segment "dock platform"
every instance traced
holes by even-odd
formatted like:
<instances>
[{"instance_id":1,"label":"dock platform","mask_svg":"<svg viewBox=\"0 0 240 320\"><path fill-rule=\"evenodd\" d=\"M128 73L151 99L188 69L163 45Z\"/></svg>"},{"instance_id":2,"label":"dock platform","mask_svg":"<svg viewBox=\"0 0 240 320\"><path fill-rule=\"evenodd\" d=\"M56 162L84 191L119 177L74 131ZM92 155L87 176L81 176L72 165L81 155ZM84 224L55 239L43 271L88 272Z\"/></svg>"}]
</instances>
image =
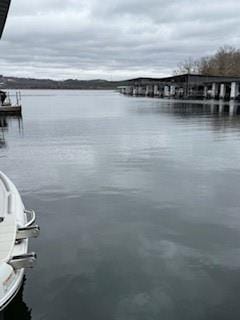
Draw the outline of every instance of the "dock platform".
<instances>
[{"instance_id":1,"label":"dock platform","mask_svg":"<svg viewBox=\"0 0 240 320\"><path fill-rule=\"evenodd\" d=\"M16 105L14 106L0 106L0 115L21 115L22 111L22 109L21 105Z\"/></svg>"}]
</instances>

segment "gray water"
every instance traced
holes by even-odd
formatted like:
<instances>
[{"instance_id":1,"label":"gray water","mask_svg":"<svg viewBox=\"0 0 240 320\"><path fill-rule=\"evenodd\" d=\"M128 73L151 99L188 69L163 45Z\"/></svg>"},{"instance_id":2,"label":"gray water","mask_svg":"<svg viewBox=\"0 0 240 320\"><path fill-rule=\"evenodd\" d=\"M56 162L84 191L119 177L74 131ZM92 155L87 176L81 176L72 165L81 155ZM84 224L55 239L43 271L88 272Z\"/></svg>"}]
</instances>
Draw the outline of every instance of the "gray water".
<instances>
[{"instance_id":1,"label":"gray water","mask_svg":"<svg viewBox=\"0 0 240 320\"><path fill-rule=\"evenodd\" d=\"M14 181L22 195L26 208L35 208L41 229L41 237L31 241L31 249L37 252L38 260L34 269L27 272L23 290L2 316L6 319L30 319L137 320L176 320L225 319L240 319L240 116L228 113L228 106L222 108L220 113L218 105L143 98L124 97L115 92L87 91L23 91L23 119L6 118L0 120L0 168Z\"/></svg>"}]
</instances>

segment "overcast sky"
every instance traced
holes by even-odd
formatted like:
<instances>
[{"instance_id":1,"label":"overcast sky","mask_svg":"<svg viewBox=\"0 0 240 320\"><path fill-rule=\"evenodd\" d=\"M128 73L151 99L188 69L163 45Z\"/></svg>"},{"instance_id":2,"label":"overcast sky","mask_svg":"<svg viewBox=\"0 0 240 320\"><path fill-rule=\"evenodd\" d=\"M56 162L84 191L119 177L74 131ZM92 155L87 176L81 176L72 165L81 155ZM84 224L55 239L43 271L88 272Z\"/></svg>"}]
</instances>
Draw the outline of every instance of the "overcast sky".
<instances>
[{"instance_id":1,"label":"overcast sky","mask_svg":"<svg viewBox=\"0 0 240 320\"><path fill-rule=\"evenodd\" d=\"M11 6L6 27L0 46L0 74L18 76L26 76L42 78L53 78L57 79L72 78L87 79L102 78L115 80L140 76L156 76L171 75L179 62L189 57L197 57L215 52L219 46L226 44L240 47L240 0L234 0L128 0L12 0Z\"/></svg>"}]
</instances>

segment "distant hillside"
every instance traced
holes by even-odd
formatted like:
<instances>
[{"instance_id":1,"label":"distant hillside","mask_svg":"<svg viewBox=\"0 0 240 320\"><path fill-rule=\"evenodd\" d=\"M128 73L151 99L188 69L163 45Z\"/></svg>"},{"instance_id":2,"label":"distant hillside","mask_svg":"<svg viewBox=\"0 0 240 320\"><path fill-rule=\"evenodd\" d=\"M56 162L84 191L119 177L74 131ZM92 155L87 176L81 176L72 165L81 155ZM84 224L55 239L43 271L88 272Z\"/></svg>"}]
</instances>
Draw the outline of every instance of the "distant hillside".
<instances>
[{"instance_id":1,"label":"distant hillside","mask_svg":"<svg viewBox=\"0 0 240 320\"><path fill-rule=\"evenodd\" d=\"M95 89L108 90L115 89L119 86L126 85L130 82L128 81L110 81L98 79L96 80L85 80L69 79L61 81L57 81L49 79L41 79L25 78L9 77L0 75L0 88L5 89L79 89L86 90Z\"/></svg>"}]
</instances>

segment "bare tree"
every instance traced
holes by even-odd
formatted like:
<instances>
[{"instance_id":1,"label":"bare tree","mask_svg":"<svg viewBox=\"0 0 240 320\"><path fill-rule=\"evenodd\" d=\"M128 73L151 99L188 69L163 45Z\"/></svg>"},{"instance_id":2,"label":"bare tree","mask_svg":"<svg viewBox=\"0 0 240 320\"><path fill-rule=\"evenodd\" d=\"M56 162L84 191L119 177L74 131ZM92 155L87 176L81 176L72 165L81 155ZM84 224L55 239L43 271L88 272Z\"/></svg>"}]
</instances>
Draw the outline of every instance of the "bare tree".
<instances>
[{"instance_id":1,"label":"bare tree","mask_svg":"<svg viewBox=\"0 0 240 320\"><path fill-rule=\"evenodd\" d=\"M194 60L190 57L189 58L182 62L178 64L178 69L173 72L175 73L173 74L178 75L182 74L187 73L189 74L198 73L198 62Z\"/></svg>"},{"instance_id":2,"label":"bare tree","mask_svg":"<svg viewBox=\"0 0 240 320\"><path fill-rule=\"evenodd\" d=\"M219 48L217 52L213 56L204 57L196 61L191 58L179 64L178 69L174 74L192 73L196 73L204 75L235 76L240 76L240 50L230 46L224 46Z\"/></svg>"}]
</instances>

